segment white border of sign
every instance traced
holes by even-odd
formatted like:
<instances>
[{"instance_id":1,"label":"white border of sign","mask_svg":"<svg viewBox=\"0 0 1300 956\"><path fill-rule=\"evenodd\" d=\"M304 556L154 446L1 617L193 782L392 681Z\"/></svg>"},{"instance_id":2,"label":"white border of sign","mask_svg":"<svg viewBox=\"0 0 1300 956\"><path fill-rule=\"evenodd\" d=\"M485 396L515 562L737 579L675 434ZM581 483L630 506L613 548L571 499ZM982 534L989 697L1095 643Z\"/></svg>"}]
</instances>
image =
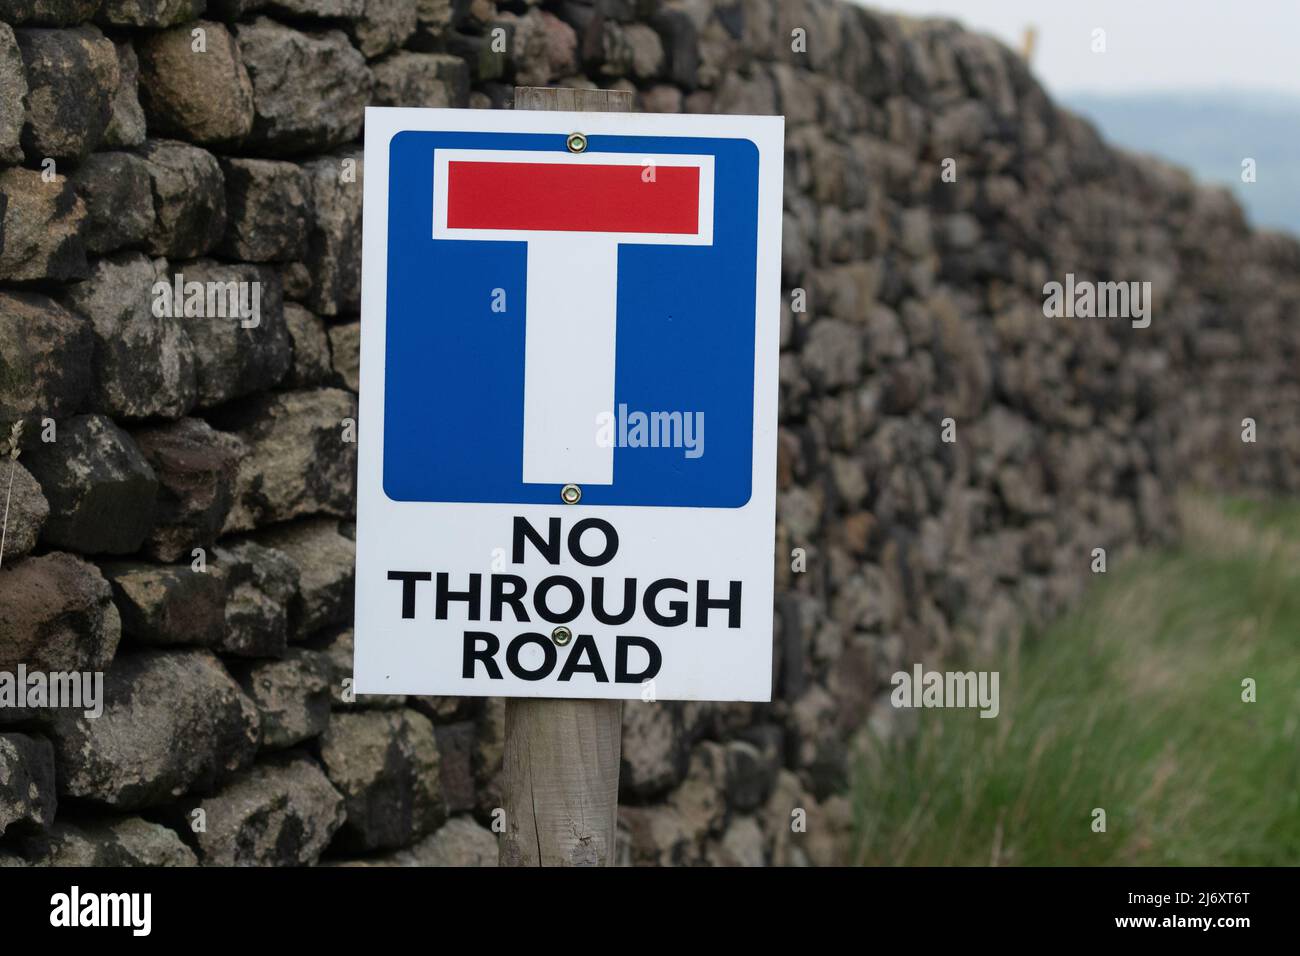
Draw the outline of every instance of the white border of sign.
<instances>
[{"instance_id":1,"label":"white border of sign","mask_svg":"<svg viewBox=\"0 0 1300 956\"><path fill-rule=\"evenodd\" d=\"M646 628L640 613L626 629L598 624L587 610L570 625L574 634L592 633L606 669L613 675L616 631L650 637L662 650L663 662L650 693L655 699L769 701L771 685L783 154L783 117L367 108L365 137L355 653L355 691L360 694L401 694L638 699L648 695L640 684L597 683L588 674L577 674L568 685L514 678L461 677L463 630L494 631L503 645L524 631L549 632L551 624L465 622L463 604L452 604L451 620L434 622L432 583L419 585L415 618L401 619L401 582L387 580L389 570L451 572L453 589L464 590L470 571L482 572L485 598L494 562L505 558L504 572L522 574L531 586L545 574L567 574L584 581L599 573L614 584L610 604L618 606L624 577L638 577L639 591L652 579L709 580L715 597L725 597L728 580L743 580L742 627L718 627L726 612L713 612L713 627ZM759 149L759 187L752 495L739 509L402 502L387 498L382 486L389 167L389 143L395 134L410 130L656 136L748 139ZM598 568L583 567L564 550L560 564L523 569L509 563L513 516L523 516L544 533L550 517L562 518L565 533L578 518L600 517L617 527L621 547L612 561ZM455 450L448 450L447 467L457 467Z\"/></svg>"}]
</instances>

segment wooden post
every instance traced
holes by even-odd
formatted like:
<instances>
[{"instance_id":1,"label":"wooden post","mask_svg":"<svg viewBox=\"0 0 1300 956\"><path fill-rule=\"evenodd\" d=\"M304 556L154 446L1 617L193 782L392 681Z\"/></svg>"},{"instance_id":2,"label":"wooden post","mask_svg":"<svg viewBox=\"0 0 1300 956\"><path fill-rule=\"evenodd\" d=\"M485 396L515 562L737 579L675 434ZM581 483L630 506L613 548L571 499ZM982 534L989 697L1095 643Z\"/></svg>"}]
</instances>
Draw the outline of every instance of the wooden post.
<instances>
[{"instance_id":1,"label":"wooden post","mask_svg":"<svg viewBox=\"0 0 1300 956\"><path fill-rule=\"evenodd\" d=\"M503 792L506 828L499 845L499 863L504 866L606 866L614 864L621 746L622 701L513 698L506 701ZM594 112L631 112L633 103L630 92L557 88L516 87L515 109Z\"/></svg>"}]
</instances>

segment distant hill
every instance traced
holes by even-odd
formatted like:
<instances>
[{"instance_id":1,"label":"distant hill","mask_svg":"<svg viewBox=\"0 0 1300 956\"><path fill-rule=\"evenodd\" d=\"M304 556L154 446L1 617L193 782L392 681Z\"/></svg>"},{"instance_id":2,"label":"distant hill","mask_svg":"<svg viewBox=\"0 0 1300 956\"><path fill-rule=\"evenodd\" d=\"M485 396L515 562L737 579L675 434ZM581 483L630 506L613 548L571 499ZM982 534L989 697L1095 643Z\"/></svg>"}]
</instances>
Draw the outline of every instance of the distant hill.
<instances>
[{"instance_id":1,"label":"distant hill","mask_svg":"<svg viewBox=\"0 0 1300 956\"><path fill-rule=\"evenodd\" d=\"M1059 96L1059 102L1094 121L1106 139L1130 150L1156 154L1190 169L1200 179L1230 185L1254 225L1300 233L1300 98L1285 95L1241 92L1217 92L1205 94L1166 94L1118 95L1080 94ZM1249 184L1241 182L1241 164L1244 157L1255 158L1257 182Z\"/></svg>"}]
</instances>

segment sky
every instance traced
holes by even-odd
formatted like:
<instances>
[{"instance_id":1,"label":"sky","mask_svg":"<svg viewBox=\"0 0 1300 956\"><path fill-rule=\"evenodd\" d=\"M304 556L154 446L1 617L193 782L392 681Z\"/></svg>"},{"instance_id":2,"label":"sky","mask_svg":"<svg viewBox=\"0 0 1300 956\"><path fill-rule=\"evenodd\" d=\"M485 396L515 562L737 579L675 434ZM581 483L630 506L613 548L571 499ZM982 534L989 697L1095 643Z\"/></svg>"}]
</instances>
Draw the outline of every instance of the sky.
<instances>
[{"instance_id":1,"label":"sky","mask_svg":"<svg viewBox=\"0 0 1300 956\"><path fill-rule=\"evenodd\" d=\"M912 15L935 15L956 18L971 28L993 35L1019 49L1026 26L1033 25L1038 33L1031 67L1051 93L1059 96L1077 93L1139 93L1229 90L1272 92L1300 95L1300 0L942 0L872 0L867 6ZM1106 30L1106 53L1091 51L1093 29Z\"/></svg>"}]
</instances>

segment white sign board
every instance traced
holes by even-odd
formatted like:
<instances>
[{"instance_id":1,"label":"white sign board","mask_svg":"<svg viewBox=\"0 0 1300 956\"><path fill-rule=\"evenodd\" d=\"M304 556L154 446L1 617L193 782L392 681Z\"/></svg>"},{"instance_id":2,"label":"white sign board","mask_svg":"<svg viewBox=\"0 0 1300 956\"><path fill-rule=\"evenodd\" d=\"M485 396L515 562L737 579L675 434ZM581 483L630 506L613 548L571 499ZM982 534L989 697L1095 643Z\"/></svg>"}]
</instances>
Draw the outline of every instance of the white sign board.
<instances>
[{"instance_id":1,"label":"white sign board","mask_svg":"<svg viewBox=\"0 0 1300 956\"><path fill-rule=\"evenodd\" d=\"M368 109L366 121L354 689L360 693L767 701L771 690L783 132L780 117Z\"/></svg>"}]
</instances>

